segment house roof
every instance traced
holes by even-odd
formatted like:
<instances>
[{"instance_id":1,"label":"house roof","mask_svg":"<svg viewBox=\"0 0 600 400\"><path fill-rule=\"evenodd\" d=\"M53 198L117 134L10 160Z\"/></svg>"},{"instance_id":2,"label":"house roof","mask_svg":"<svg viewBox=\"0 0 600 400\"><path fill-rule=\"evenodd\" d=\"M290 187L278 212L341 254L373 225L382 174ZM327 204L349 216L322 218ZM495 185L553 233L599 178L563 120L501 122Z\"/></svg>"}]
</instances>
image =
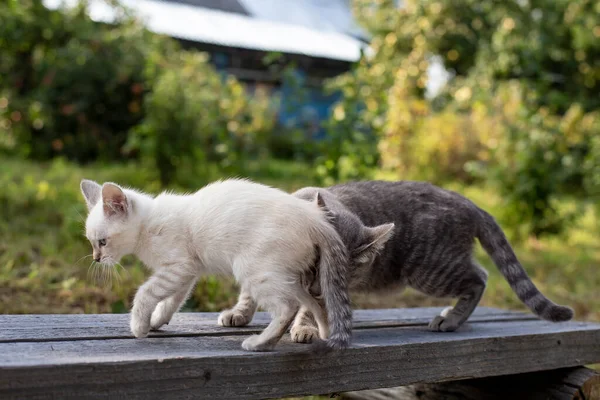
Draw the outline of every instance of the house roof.
<instances>
[{"instance_id":1,"label":"house roof","mask_svg":"<svg viewBox=\"0 0 600 400\"><path fill-rule=\"evenodd\" d=\"M289 6L286 13L298 13L298 19L304 23L291 23L289 18L284 18L286 11L277 0L241 0L222 2L222 7L228 3L230 7L236 7L233 3L244 6L248 13L257 17L250 16L239 13L207 8L196 3L208 4L215 2L208 0L178 0L181 2L152 0L122 0L122 4L131 9L140 17L150 31L185 40L258 50L297 54L352 62L359 59L361 50L367 46L364 42L339 30L353 30L351 24L345 19L336 26L321 19L312 26L306 10L302 13L291 4L295 2L284 2ZM98 21L110 23L116 19L111 7L102 0L89 0L90 17ZM78 0L44 0L44 4L50 8L58 8L62 4L69 6L75 5ZM272 2L273 10L266 7L258 7L257 2ZM331 8L341 14L339 6ZM334 4L339 0L331 0Z\"/></svg>"},{"instance_id":2,"label":"house roof","mask_svg":"<svg viewBox=\"0 0 600 400\"><path fill-rule=\"evenodd\" d=\"M237 0L162 0L168 2L186 4L194 6L234 13L248 16L250 15L243 5Z\"/></svg>"},{"instance_id":3,"label":"house roof","mask_svg":"<svg viewBox=\"0 0 600 400\"><path fill-rule=\"evenodd\" d=\"M366 32L357 24L352 14L350 6L350 0L295 0L291 1L279 0L236 0L254 17L260 19L280 22L293 25L299 25L316 30L323 31L336 32L349 35L357 38L366 40L368 36Z\"/></svg>"}]
</instances>

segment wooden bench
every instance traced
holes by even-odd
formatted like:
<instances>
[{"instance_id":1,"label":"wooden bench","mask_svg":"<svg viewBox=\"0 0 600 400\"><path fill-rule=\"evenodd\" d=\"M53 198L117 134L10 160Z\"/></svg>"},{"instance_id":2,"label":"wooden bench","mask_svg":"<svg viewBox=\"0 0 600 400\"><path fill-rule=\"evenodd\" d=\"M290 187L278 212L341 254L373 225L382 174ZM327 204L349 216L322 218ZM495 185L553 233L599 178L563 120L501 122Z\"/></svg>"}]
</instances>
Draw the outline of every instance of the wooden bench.
<instances>
[{"instance_id":1,"label":"wooden bench","mask_svg":"<svg viewBox=\"0 0 600 400\"><path fill-rule=\"evenodd\" d=\"M0 399L56 398L197 399L257 399L353 391L419 384L420 399L434 398L435 392L458 395L462 391L466 398L506 398L549 399L600 398L598 375L592 370L574 367L600 362L600 324L576 322L553 324L523 313L480 307L459 331L450 333L427 332L426 325L442 309L430 308L355 311L354 344L350 349L320 357L307 352L307 346L291 343L287 335L272 353L251 353L241 350L241 341L249 334L259 332L268 322L268 316L259 312L250 326L242 328L223 328L216 325L217 313L181 313L176 315L170 325L146 339L134 339L129 332L127 314L83 315L0 315ZM368 396L386 395L384 391L361 395Z\"/></svg>"}]
</instances>

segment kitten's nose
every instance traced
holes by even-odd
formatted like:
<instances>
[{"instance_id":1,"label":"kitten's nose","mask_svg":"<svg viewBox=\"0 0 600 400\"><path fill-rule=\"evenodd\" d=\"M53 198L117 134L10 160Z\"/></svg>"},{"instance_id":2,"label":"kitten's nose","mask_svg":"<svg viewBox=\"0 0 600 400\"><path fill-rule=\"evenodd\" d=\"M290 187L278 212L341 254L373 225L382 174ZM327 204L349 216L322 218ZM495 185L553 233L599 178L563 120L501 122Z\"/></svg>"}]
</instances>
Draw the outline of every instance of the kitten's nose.
<instances>
[{"instance_id":1,"label":"kitten's nose","mask_svg":"<svg viewBox=\"0 0 600 400\"><path fill-rule=\"evenodd\" d=\"M100 262L101 257L99 256L95 256L94 259L96 262Z\"/></svg>"}]
</instances>

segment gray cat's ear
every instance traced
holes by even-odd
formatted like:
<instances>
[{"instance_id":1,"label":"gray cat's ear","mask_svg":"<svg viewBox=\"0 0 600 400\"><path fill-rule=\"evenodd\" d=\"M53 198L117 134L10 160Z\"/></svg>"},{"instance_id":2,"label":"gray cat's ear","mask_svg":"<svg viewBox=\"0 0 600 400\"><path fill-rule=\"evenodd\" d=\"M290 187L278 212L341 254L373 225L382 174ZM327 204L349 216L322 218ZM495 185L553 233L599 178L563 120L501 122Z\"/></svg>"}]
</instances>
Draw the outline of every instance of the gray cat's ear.
<instances>
[{"instance_id":1,"label":"gray cat's ear","mask_svg":"<svg viewBox=\"0 0 600 400\"><path fill-rule=\"evenodd\" d=\"M327 206L321 194L317 191L313 200L313 203L324 212L326 216L330 221L334 220L335 216L330 210Z\"/></svg>"},{"instance_id":2,"label":"gray cat's ear","mask_svg":"<svg viewBox=\"0 0 600 400\"><path fill-rule=\"evenodd\" d=\"M356 262L363 263L371 262L375 257L383 248L387 242L393 235L395 225L394 222L373 227L366 227L366 237L365 244L357 248L353 255Z\"/></svg>"},{"instance_id":3,"label":"gray cat's ear","mask_svg":"<svg viewBox=\"0 0 600 400\"><path fill-rule=\"evenodd\" d=\"M104 183L102 187L102 195L103 207L105 215L108 216L120 215L122 216L126 215L129 205L128 199L122 189L118 185L111 183Z\"/></svg>"},{"instance_id":4,"label":"gray cat's ear","mask_svg":"<svg viewBox=\"0 0 600 400\"><path fill-rule=\"evenodd\" d=\"M320 208L327 210L327 208L324 200L323 199L322 195L317 191L313 200L313 203L317 205Z\"/></svg>"},{"instance_id":5,"label":"gray cat's ear","mask_svg":"<svg viewBox=\"0 0 600 400\"><path fill-rule=\"evenodd\" d=\"M102 188L99 184L94 181L83 179L80 184L81 191L84 196L88 210L95 206L100 199L101 195L101 188Z\"/></svg>"}]
</instances>

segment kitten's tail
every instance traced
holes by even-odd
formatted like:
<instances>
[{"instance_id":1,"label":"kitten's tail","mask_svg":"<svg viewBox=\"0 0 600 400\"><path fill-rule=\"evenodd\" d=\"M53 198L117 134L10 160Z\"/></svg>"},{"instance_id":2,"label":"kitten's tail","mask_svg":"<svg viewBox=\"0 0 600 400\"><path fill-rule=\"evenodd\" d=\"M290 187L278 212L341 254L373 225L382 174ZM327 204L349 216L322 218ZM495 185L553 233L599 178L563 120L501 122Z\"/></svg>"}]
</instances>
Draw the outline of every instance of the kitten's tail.
<instances>
[{"instance_id":1,"label":"kitten's tail","mask_svg":"<svg viewBox=\"0 0 600 400\"><path fill-rule=\"evenodd\" d=\"M322 295L325 302L329 327L329 337L325 340L314 340L313 349L318 352L326 352L330 350L337 350L346 348L350 345L352 333L352 310L348 291L347 268L349 261L347 249L333 226L326 220L322 220L318 229L320 256L318 271Z\"/></svg>"},{"instance_id":2,"label":"kitten's tail","mask_svg":"<svg viewBox=\"0 0 600 400\"><path fill-rule=\"evenodd\" d=\"M479 210L483 218L480 226L478 238L482 246L490 256L513 290L521 301L534 313L543 319L555 322L570 320L573 316L573 310L569 307L558 305L553 302L543 295L531 280L517 258L504 233L493 217L483 210Z\"/></svg>"}]
</instances>

